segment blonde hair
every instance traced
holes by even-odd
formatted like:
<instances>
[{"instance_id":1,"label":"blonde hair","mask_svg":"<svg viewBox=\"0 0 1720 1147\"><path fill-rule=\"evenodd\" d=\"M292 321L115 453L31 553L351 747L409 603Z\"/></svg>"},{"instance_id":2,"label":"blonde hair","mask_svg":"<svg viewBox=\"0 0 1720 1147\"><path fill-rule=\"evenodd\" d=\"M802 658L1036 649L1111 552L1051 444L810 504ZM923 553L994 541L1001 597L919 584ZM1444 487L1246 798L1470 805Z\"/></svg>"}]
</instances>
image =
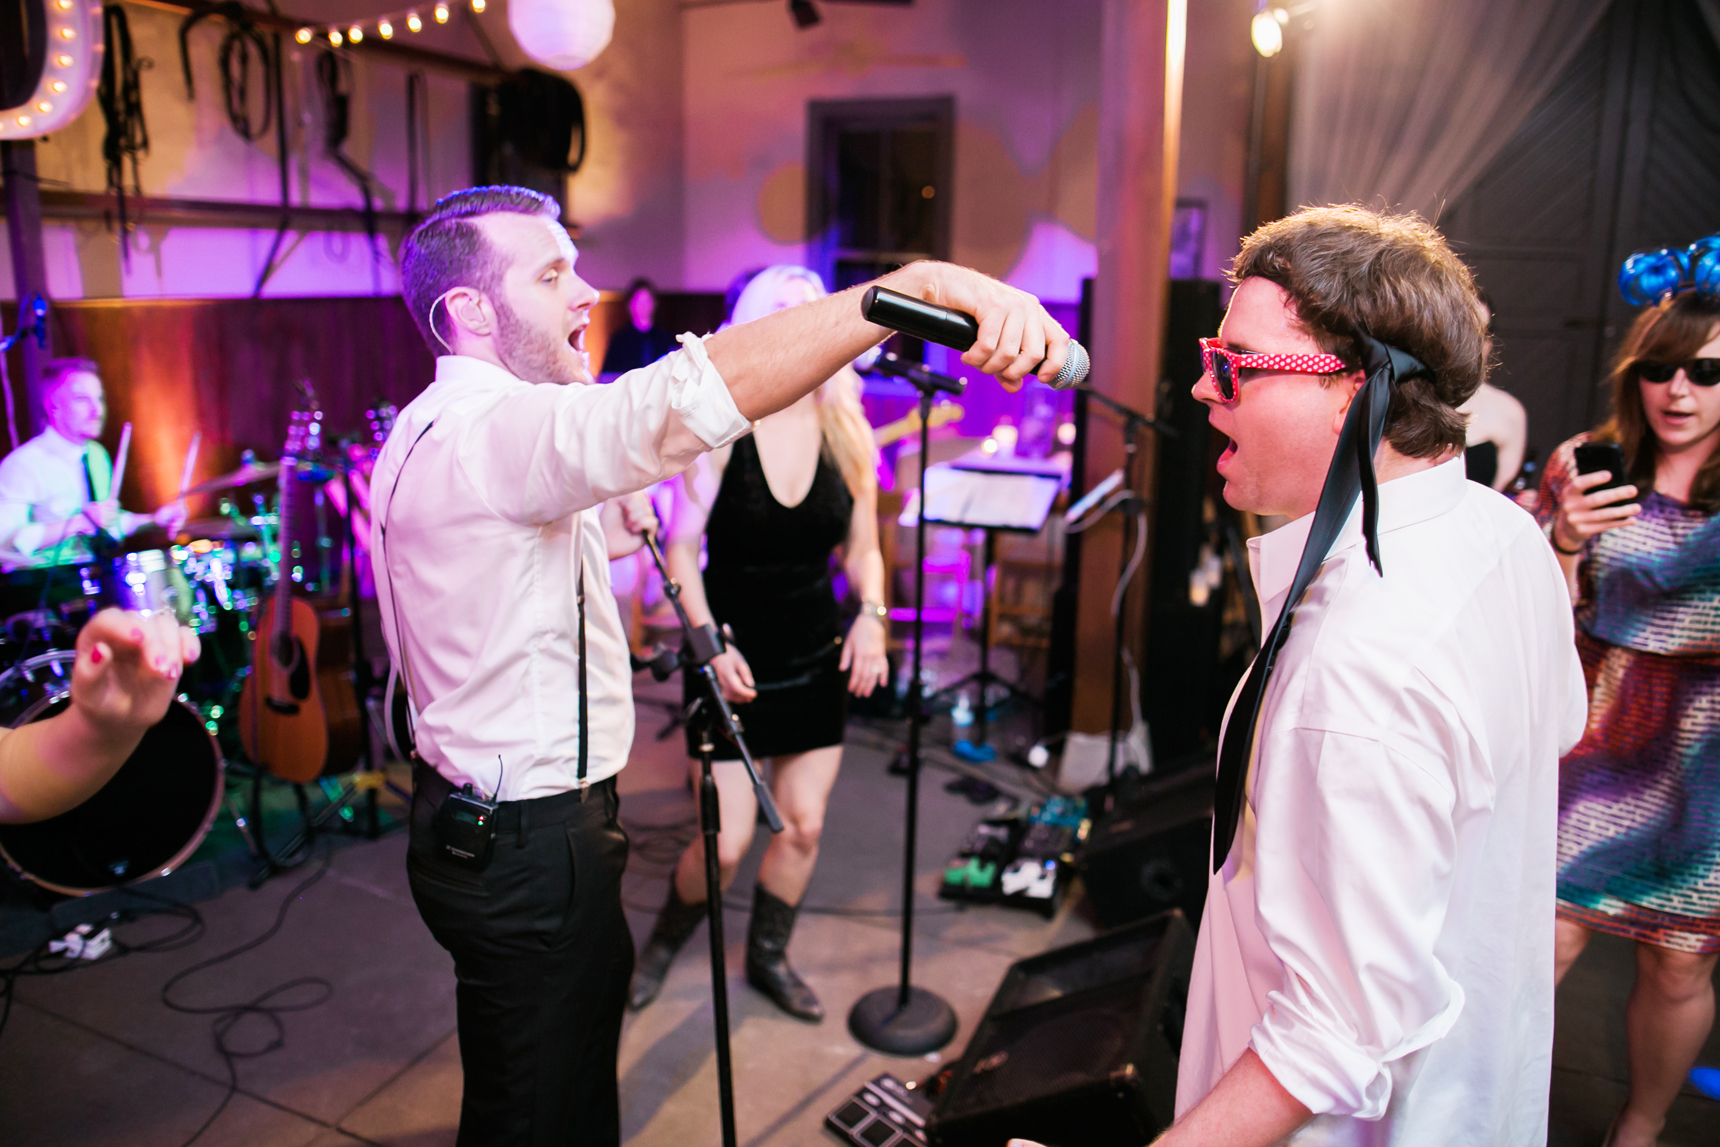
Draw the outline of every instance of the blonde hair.
<instances>
[{"instance_id":1,"label":"blonde hair","mask_svg":"<svg viewBox=\"0 0 1720 1147\"><path fill-rule=\"evenodd\" d=\"M814 392L824 449L839 471L851 493L857 498L876 485L877 452L873 433L860 402L860 380L851 365L845 365ZM808 268L792 265L775 265L763 269L749 282L736 301L731 321L735 326L777 311L783 289L794 282L804 283L813 299L824 297L827 292L818 273Z\"/></svg>"}]
</instances>

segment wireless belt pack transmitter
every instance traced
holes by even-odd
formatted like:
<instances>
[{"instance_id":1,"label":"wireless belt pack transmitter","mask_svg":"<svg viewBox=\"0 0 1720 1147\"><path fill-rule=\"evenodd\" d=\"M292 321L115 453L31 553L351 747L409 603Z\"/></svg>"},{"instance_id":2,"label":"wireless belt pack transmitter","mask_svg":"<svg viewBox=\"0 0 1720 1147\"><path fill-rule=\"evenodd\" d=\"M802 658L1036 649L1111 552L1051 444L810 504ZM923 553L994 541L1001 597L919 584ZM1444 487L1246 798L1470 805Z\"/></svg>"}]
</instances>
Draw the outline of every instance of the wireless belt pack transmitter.
<instances>
[{"instance_id":1,"label":"wireless belt pack transmitter","mask_svg":"<svg viewBox=\"0 0 1720 1147\"><path fill-rule=\"evenodd\" d=\"M433 824L436 839L444 854L452 860L472 869L481 870L487 866L493 850L495 816L499 802L486 798L468 782L460 790L450 793L437 810Z\"/></svg>"}]
</instances>

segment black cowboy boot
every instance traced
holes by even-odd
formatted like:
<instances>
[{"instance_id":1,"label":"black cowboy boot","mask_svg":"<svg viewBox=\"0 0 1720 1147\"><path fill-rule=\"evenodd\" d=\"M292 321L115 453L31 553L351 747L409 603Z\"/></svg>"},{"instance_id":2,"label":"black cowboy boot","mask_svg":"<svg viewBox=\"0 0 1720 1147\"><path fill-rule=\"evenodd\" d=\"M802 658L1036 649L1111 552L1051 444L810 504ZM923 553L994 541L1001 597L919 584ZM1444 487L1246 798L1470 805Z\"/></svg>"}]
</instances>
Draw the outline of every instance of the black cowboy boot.
<instances>
[{"instance_id":1,"label":"black cowboy boot","mask_svg":"<svg viewBox=\"0 0 1720 1147\"><path fill-rule=\"evenodd\" d=\"M629 1006L635 1010L641 1009L653 1000L660 991L674 957L706 915L705 903L686 904L680 897L672 878L669 896L636 963L629 995Z\"/></svg>"},{"instance_id":2,"label":"black cowboy boot","mask_svg":"<svg viewBox=\"0 0 1720 1147\"><path fill-rule=\"evenodd\" d=\"M749 929L746 962L747 977L750 984L771 998L783 1010L794 1017L820 1023L825 1013L815 993L788 965L786 950L799 910L772 894L761 885L756 885L754 904Z\"/></svg>"}]
</instances>

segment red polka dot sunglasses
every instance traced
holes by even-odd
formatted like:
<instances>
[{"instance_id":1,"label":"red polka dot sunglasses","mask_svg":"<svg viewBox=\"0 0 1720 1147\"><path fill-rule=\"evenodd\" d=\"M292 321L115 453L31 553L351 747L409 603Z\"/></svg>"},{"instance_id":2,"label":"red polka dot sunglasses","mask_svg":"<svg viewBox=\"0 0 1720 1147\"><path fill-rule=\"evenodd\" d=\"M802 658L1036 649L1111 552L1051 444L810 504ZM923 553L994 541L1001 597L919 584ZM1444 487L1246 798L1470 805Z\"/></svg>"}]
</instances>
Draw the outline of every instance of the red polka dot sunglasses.
<instances>
[{"instance_id":1,"label":"red polka dot sunglasses","mask_svg":"<svg viewBox=\"0 0 1720 1147\"><path fill-rule=\"evenodd\" d=\"M1239 371L1246 369L1265 370L1279 373L1332 374L1354 369L1338 356L1330 354L1298 354L1242 353L1225 349L1216 338L1201 338L1200 343L1204 371L1212 377L1216 388L1226 404L1236 401L1239 393Z\"/></svg>"}]
</instances>

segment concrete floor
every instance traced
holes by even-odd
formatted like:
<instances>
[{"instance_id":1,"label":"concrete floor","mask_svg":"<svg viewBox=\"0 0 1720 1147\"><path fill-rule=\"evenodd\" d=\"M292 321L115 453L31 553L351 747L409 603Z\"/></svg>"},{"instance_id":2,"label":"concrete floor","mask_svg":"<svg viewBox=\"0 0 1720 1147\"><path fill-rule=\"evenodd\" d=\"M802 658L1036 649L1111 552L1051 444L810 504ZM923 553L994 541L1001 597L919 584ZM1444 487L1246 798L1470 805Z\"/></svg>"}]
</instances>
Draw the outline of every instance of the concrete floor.
<instances>
[{"instance_id":1,"label":"concrete floor","mask_svg":"<svg viewBox=\"0 0 1720 1147\"><path fill-rule=\"evenodd\" d=\"M294 898L280 933L252 952L184 981L174 999L201 1006L244 1001L294 977L323 977L333 988L327 1001L283 1016L283 1046L238 1063L239 1092L198 1143L298 1147L367 1143L406 1147L442 1147L453 1142L461 1088L450 960L430 939L411 904L403 868L404 839L396 836L333 850L324 876ZM198 906L207 929L194 943L170 952L144 952L63 975L22 979L0 1047L0 1142L12 1146L169 1147L184 1142L219 1106L229 1081L206 1016L182 1015L162 1006L161 987L173 974L264 932L312 865L254 891L238 887ZM791 953L831 1016L819 1027L787 1019L746 986L740 974L746 913L730 910L727 919L739 1130L746 1147L835 1142L822 1129L822 1117L866 1079L884 1070L906 1079L930 1075L939 1059L897 1061L865 1051L846 1033L844 1014L862 992L893 982L897 958L903 783L885 772L888 755L877 733L857 731L850 744L808 904L818 910L805 913ZM932 767L924 776L915 977L954 1005L962 1028L944 1056L957 1056L1010 961L1091 935L1094 928L1078 901L1050 920L1006 909L954 910L933 898L941 865L983 810L942 789L951 774ZM627 1022L621 1049L622 1124L629 1144L704 1147L718 1142L708 971L702 928L677 962L659 1001ZM1560 997L1551 1145L1596 1145L1623 1096L1622 1006L1632 977L1629 946L1601 938L1574 969ZM624 815L637 841L624 892L636 938L647 932L678 842L690 835L694 813L677 738L654 742L662 711L642 706L636 758L623 775ZM1720 1143L1720 1105L1691 1094L1680 1100L1662 1142L1672 1147ZM174 932L179 922L156 916L121 928L120 937L133 945ZM235 1027L229 1041L240 1050L261 1050L274 1034L254 1016ZM746 901L763 833L731 901ZM306 985L272 1001L314 1003L320 993ZM1714 1037L1704 1060L1720 1066L1720 1037Z\"/></svg>"}]
</instances>

